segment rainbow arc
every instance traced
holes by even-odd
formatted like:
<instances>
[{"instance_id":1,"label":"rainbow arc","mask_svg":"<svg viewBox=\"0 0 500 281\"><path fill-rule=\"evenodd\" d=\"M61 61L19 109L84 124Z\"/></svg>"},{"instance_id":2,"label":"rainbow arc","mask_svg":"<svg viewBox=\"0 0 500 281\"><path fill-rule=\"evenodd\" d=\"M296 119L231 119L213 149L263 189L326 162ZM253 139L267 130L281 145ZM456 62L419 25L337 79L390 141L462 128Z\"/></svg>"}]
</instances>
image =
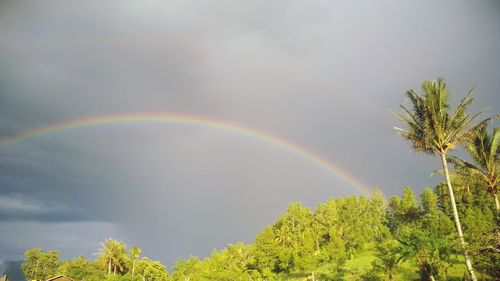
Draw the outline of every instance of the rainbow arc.
<instances>
[{"instance_id":1,"label":"rainbow arc","mask_svg":"<svg viewBox=\"0 0 500 281\"><path fill-rule=\"evenodd\" d=\"M85 127L89 127L109 124L126 123L167 123L201 127L211 129L224 131L251 138L258 141L275 147L315 164L326 171L341 179L359 191L366 194L371 193L372 189L370 188L344 169L310 150L305 147L267 132L242 126L222 120L212 119L207 117L181 114L149 113L139 113L135 114L127 114L105 115L72 120L43 127L19 133L11 136L0 138L0 147L26 141L48 135Z\"/></svg>"}]
</instances>

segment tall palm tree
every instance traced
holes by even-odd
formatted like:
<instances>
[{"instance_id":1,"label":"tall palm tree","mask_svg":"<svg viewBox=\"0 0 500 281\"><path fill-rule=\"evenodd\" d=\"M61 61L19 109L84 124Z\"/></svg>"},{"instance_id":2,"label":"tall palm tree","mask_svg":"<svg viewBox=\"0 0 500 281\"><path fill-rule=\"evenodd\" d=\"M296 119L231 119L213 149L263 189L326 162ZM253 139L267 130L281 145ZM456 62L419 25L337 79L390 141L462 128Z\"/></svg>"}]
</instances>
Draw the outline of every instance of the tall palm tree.
<instances>
[{"instance_id":1,"label":"tall palm tree","mask_svg":"<svg viewBox=\"0 0 500 281\"><path fill-rule=\"evenodd\" d=\"M472 159L474 164L451 155L448 160L453 163L459 176L463 177L466 179L486 188L490 194L494 197L496 210L500 212L500 206L497 194L500 187L500 128L495 128L490 136L486 127L484 127L470 136L465 143L465 147Z\"/></svg>"},{"instance_id":2,"label":"tall palm tree","mask_svg":"<svg viewBox=\"0 0 500 281\"><path fill-rule=\"evenodd\" d=\"M472 128L472 124L480 113L473 115L469 114L468 110L474 99L471 96L472 90L462 99L456 108L452 111L449 104L449 96L447 87L443 79L440 78L436 81L426 81L422 84L423 94L419 94L414 90L408 90L406 94L410 101L412 108L410 109L403 105L399 105L403 111L402 113L396 113L406 127L402 128L394 127L400 135L411 142L415 150L429 155L435 155L439 156L444 170L445 178L448 189L455 222L467 269L472 280L476 280L473 268L467 253L465 246L465 242L457 210L453 188L450 179L447 160L447 152L459 145L474 131L479 129L485 125L487 121L483 121Z\"/></svg>"}]
</instances>

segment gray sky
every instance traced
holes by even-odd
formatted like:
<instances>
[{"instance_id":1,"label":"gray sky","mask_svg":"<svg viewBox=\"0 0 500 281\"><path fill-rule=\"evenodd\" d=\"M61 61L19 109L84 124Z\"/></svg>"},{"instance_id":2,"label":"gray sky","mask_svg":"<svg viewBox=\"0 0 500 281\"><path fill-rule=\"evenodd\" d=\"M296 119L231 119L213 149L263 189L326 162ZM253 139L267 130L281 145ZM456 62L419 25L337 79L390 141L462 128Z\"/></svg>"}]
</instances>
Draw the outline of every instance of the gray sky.
<instances>
[{"instance_id":1,"label":"gray sky","mask_svg":"<svg viewBox=\"0 0 500 281\"><path fill-rule=\"evenodd\" d=\"M0 137L64 121L97 115L154 112L195 114L223 120L268 132L304 146L341 167L372 187L379 187L388 195L399 194L405 185L418 189L434 185L438 179L429 177L439 162L416 154L392 130L399 123L388 111L405 102L404 93L409 88L419 89L422 81L442 77L446 79L455 98L462 97L472 86L477 86L477 101L474 111L489 105L496 114L500 105L500 5L498 1L363 1L199 1L0 1ZM256 233L277 218L290 202L299 200L312 207L332 196L360 195L360 191L311 162L252 139L207 128L167 124L117 124L62 132L0 148L0 260L20 260L27 247L60 248L63 257L90 256L98 249L100 241L112 237L141 246L145 255L171 265L179 256L206 256L212 250L238 241L251 242Z\"/></svg>"}]
</instances>

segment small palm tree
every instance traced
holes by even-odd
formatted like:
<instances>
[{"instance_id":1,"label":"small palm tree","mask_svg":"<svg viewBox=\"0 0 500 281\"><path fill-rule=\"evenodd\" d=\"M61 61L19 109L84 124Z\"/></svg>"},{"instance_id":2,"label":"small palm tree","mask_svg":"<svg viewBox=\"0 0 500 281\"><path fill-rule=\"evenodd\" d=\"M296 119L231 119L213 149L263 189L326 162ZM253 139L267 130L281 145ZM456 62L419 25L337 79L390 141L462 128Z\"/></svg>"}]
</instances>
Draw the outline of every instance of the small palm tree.
<instances>
[{"instance_id":1,"label":"small palm tree","mask_svg":"<svg viewBox=\"0 0 500 281\"><path fill-rule=\"evenodd\" d=\"M489 135L486 127L483 127L472 135L465 143L465 147L472 159L474 164L454 156L449 157L449 161L454 164L456 171L459 176L486 188L490 194L494 197L496 210L500 212L500 206L497 194L500 184L500 128L494 128L492 135Z\"/></svg>"},{"instance_id":2,"label":"small palm tree","mask_svg":"<svg viewBox=\"0 0 500 281\"><path fill-rule=\"evenodd\" d=\"M448 189L455 222L461 246L463 250L466 266L472 280L476 280L473 268L467 253L461 226L455 201L455 197L448 170L447 153L462 143L473 132L478 130L486 124L486 120L481 122L473 127L472 124L480 113L473 115L469 114L468 110L473 101L472 95L472 90L462 99L456 108L452 112L449 103L449 96L447 87L443 79L439 79L436 81L425 81L422 86L424 93L419 95L415 90L407 90L406 94L412 105L411 110L401 104L402 113L396 113L405 126L405 128L395 128L400 135L411 142L415 150L429 155L438 155L441 160Z\"/></svg>"},{"instance_id":3,"label":"small palm tree","mask_svg":"<svg viewBox=\"0 0 500 281\"><path fill-rule=\"evenodd\" d=\"M117 240L111 239L107 239L103 244L101 241L101 248L99 252L100 258L104 260L108 265L108 275L111 274L112 268L115 275L118 267L122 271L122 263L125 256L125 251L126 245L122 242Z\"/></svg>"},{"instance_id":4,"label":"small palm tree","mask_svg":"<svg viewBox=\"0 0 500 281\"><path fill-rule=\"evenodd\" d=\"M135 265L136 261L140 256L142 252L141 248L137 246L133 246L129 251L130 258L131 258L133 262L132 267L132 275L134 275L135 269Z\"/></svg>"}]
</instances>

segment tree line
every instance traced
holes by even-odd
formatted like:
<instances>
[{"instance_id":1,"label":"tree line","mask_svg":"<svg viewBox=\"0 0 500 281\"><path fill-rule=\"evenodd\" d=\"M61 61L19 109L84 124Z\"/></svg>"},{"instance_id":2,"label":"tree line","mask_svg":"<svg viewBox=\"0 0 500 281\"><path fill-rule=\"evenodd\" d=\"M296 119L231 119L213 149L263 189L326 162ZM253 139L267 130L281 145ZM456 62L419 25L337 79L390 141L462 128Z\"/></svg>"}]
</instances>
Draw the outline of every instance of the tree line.
<instances>
[{"instance_id":1,"label":"tree line","mask_svg":"<svg viewBox=\"0 0 500 281\"><path fill-rule=\"evenodd\" d=\"M316 280L342 280L348 273L344 265L350 260L355 260L359 253L367 250L374 255L369 269L359 276L365 280L397 280L398 267L407 262L415 272L412 277L419 276L422 280L443 279L452 279L448 274L448 268L460 266L455 259L461 255L458 237L454 228L452 208L446 199L446 186L440 185L433 189L425 188L418 201L411 187L405 188L401 196L393 196L387 201L379 190L369 198L352 196L345 198L329 199L312 210L297 203L292 203L275 222L258 233L252 244L235 243L222 250L214 250L210 256L202 260L198 257L180 258L173 266L170 274L162 263L141 256L140 247L127 248L123 242L109 239L102 243L96 259L90 260L83 257L61 261L56 251L45 252L39 248L26 251L26 259L22 266L23 272L28 280L44 280L55 275L62 274L77 280L148 280L152 281L183 280L289 280L292 276L306 278L314 275ZM462 218L468 245L468 252L476 267L488 277L500 276L500 258L497 239L498 221L495 215L494 202L486 190L476 188L460 189L457 193L458 211Z\"/></svg>"},{"instance_id":2,"label":"tree line","mask_svg":"<svg viewBox=\"0 0 500 281\"><path fill-rule=\"evenodd\" d=\"M478 114L468 113L473 101L471 90L454 108L450 105L448 89L443 79L423 82L423 94L410 89L407 93L411 107L402 106L396 116L403 122L403 128L396 128L400 135L409 140L415 150L439 158L443 169L434 172L444 177L444 181L433 188L425 188L417 199L413 190L407 186L400 196L393 196L387 200L379 189L369 197L358 196L330 199L312 209L297 203L290 204L284 213L279 216L273 224L261 230L250 244L238 243L228 245L225 249L213 251L211 255L203 259L197 257L179 258L169 272L164 264L141 256L141 249L136 246L128 249L123 242L109 239L102 243L96 260L90 260L83 257L61 261L58 252L33 249L26 251L22 270L27 280L43 280L54 275L63 274L76 280L157 281L264 280L429 280L500 279L500 208L497 196L500 179L500 130L489 125L500 115L477 121ZM463 146L470 160L465 160L449 153Z\"/></svg>"}]
</instances>

